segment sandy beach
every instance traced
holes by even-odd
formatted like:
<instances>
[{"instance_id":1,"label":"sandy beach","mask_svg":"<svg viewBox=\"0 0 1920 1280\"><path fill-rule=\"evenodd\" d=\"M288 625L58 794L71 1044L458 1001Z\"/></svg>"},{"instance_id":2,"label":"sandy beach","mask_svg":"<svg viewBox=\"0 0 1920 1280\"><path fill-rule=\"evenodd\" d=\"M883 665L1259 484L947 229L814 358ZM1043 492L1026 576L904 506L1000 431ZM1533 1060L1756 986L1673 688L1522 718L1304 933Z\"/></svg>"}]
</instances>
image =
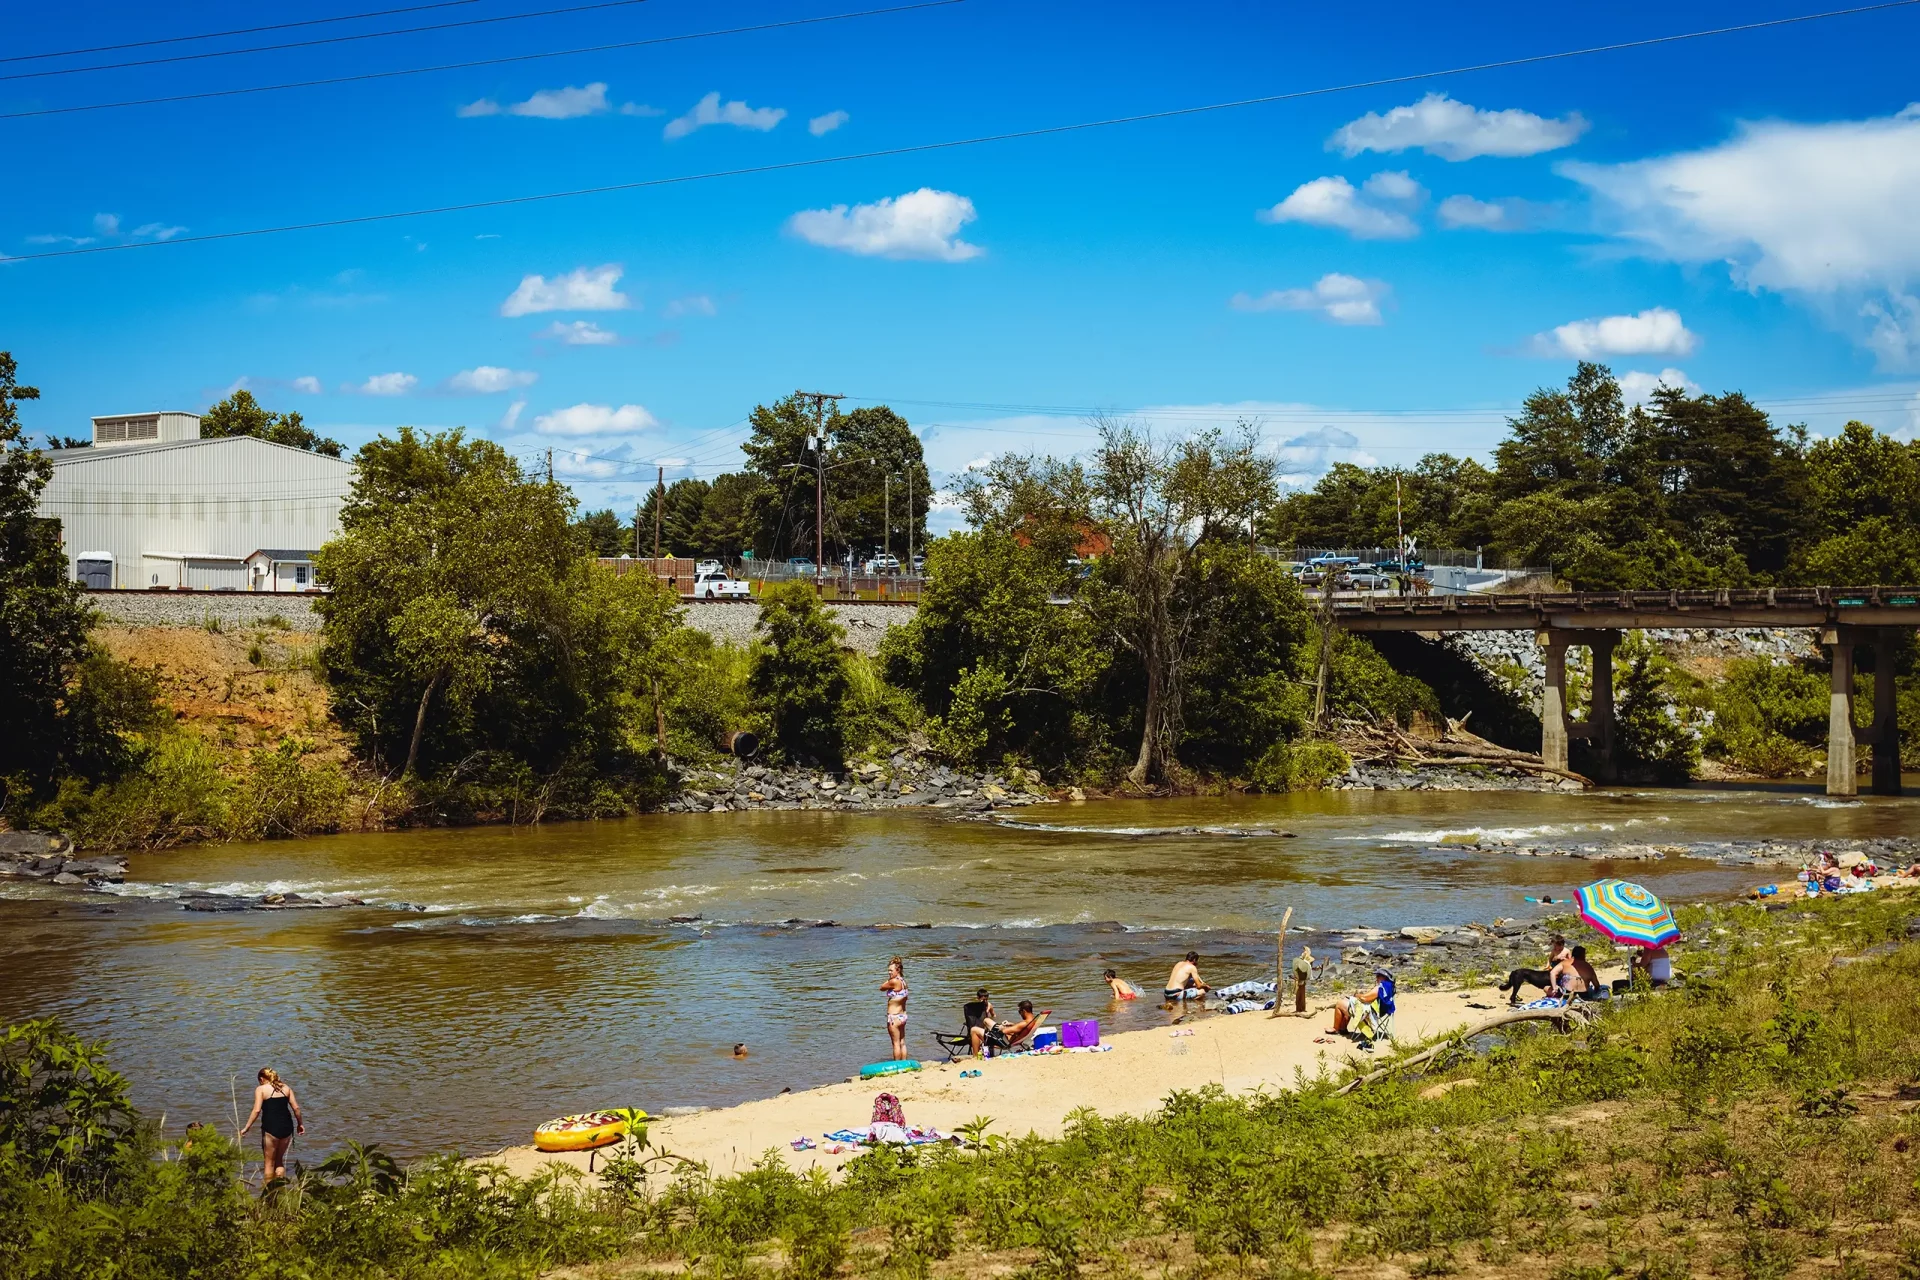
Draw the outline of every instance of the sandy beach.
<instances>
[{"instance_id":1,"label":"sandy beach","mask_svg":"<svg viewBox=\"0 0 1920 1280\"><path fill-rule=\"evenodd\" d=\"M1330 1000L1312 1000L1310 1017L1274 1016L1267 1012L1190 1017L1182 1026L1130 1032L1101 1040L1111 1050L1011 1057L936 1065L882 1080L846 1082L650 1123L648 1140L655 1148L705 1163L719 1176L748 1169L773 1149L794 1169L839 1169L859 1152L828 1153L824 1132L867 1125L875 1094L888 1090L900 1098L908 1122L949 1133L981 1116L991 1117L995 1134L1058 1137L1070 1112L1085 1107L1106 1115L1147 1115L1170 1093L1219 1083L1231 1093L1292 1087L1299 1072L1309 1077L1374 1057L1342 1037L1327 1036ZM1463 1025L1505 1007L1506 995L1491 987L1399 994L1395 1038L1409 1044ZM529 1146L508 1148L495 1157L517 1175L530 1173L549 1160L587 1168L586 1153L549 1154ZM795 1152L789 1144L803 1134L820 1145L813 1150ZM915 1030L908 1043L928 1040L923 1031ZM976 1068L980 1077L961 1079L960 1072Z\"/></svg>"}]
</instances>

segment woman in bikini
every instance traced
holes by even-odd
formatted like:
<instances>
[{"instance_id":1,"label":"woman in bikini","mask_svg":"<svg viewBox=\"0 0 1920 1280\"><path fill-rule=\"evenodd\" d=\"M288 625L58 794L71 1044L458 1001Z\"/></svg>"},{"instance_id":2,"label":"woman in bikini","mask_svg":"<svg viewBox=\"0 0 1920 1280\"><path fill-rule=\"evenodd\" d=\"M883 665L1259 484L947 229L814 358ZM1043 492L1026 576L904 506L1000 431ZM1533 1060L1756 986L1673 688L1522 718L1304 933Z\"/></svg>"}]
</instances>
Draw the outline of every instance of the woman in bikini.
<instances>
[{"instance_id":1,"label":"woman in bikini","mask_svg":"<svg viewBox=\"0 0 1920 1280\"><path fill-rule=\"evenodd\" d=\"M880 988L886 996L886 1024L891 1043L894 1062L903 1060L907 1057L905 1039L909 990L904 974L904 963L901 957L895 956L889 960L889 976Z\"/></svg>"},{"instance_id":2,"label":"woman in bikini","mask_svg":"<svg viewBox=\"0 0 1920 1280\"><path fill-rule=\"evenodd\" d=\"M293 1091L272 1068L262 1068L258 1073L252 1110L240 1133L243 1137L257 1119L261 1122L264 1165L262 1188L286 1176L285 1158L295 1133L304 1133L304 1125L298 1103Z\"/></svg>"}]
</instances>

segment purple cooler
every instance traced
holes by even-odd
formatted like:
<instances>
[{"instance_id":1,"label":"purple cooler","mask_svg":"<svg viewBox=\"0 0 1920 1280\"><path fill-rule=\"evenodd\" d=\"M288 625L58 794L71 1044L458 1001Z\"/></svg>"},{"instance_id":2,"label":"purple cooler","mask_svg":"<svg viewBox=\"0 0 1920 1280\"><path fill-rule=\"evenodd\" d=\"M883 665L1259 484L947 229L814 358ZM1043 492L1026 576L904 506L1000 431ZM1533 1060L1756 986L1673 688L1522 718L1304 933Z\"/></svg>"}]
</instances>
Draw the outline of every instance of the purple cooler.
<instances>
[{"instance_id":1,"label":"purple cooler","mask_svg":"<svg viewBox=\"0 0 1920 1280\"><path fill-rule=\"evenodd\" d=\"M1090 1019L1078 1021L1067 1021L1060 1026L1061 1045L1067 1048L1085 1048L1096 1047L1099 1043L1098 1022Z\"/></svg>"}]
</instances>

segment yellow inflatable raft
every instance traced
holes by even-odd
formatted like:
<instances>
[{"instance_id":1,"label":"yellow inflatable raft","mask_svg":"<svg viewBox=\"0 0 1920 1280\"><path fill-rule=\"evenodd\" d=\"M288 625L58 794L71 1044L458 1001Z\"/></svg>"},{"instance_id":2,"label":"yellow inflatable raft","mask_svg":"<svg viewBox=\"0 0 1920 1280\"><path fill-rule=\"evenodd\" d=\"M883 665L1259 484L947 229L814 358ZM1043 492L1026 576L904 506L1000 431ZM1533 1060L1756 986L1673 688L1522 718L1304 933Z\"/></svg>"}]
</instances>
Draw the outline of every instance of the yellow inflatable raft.
<instances>
[{"instance_id":1,"label":"yellow inflatable raft","mask_svg":"<svg viewBox=\"0 0 1920 1280\"><path fill-rule=\"evenodd\" d=\"M629 1115L608 1111L594 1113L564 1116L537 1127L534 1132L534 1145L542 1152L582 1151L596 1149L617 1142L629 1133ZM645 1112L638 1112L633 1118L644 1118Z\"/></svg>"}]
</instances>

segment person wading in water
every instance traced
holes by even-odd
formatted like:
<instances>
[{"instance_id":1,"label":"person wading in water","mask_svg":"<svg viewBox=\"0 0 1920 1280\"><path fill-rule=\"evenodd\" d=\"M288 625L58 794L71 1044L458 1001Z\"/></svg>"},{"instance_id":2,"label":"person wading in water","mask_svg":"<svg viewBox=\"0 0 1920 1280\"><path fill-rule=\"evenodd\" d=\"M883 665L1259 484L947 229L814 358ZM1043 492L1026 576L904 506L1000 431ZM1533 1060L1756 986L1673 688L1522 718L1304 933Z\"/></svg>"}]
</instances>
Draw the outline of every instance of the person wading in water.
<instances>
[{"instance_id":1,"label":"person wading in water","mask_svg":"<svg viewBox=\"0 0 1920 1280\"><path fill-rule=\"evenodd\" d=\"M258 1119L261 1125L264 1166L262 1187L286 1177L285 1158L296 1133L304 1133L304 1126L298 1102L291 1087L282 1080L272 1068L262 1068L259 1072L251 1113L241 1131L243 1137Z\"/></svg>"}]
</instances>

